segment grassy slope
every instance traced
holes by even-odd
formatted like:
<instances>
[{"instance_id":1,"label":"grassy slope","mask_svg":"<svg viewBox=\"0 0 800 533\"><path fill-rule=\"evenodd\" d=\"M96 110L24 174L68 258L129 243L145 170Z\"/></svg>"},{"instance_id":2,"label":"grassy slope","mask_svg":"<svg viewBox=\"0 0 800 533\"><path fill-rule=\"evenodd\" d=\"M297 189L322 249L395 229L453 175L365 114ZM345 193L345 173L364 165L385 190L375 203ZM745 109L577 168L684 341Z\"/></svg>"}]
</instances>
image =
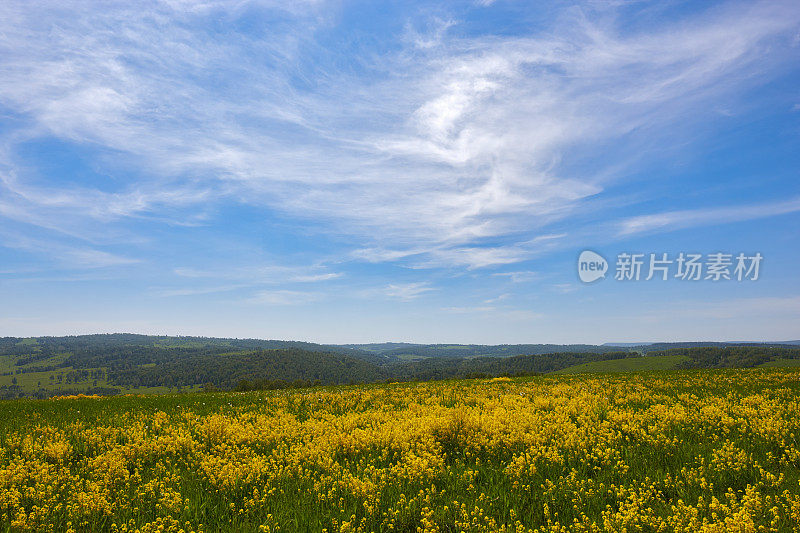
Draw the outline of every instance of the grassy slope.
<instances>
[{"instance_id":1,"label":"grassy slope","mask_svg":"<svg viewBox=\"0 0 800 533\"><path fill-rule=\"evenodd\" d=\"M0 386L11 386L15 377L17 384L23 391L31 393L40 389L49 390L62 390L66 389L80 391L95 387L110 387L119 388L124 392L140 394L161 393L169 392L169 387L150 387L128 388L110 384L104 379L96 380L89 379L67 384L65 380L59 383L57 379L50 380L51 375L56 377L60 374L65 377L74 367L62 367L52 371L26 373L0 376ZM19 369L62 363L66 355L60 354L50 358L27 365L19 366L14 365L19 356L0 356L0 372L15 371ZM96 370L95 367L81 370Z\"/></svg>"},{"instance_id":2,"label":"grassy slope","mask_svg":"<svg viewBox=\"0 0 800 533\"><path fill-rule=\"evenodd\" d=\"M689 360L687 356L676 356L644 357L633 357L622 359L591 362L573 366L554 372L558 374L583 373L626 372L674 369L679 363Z\"/></svg>"}]
</instances>

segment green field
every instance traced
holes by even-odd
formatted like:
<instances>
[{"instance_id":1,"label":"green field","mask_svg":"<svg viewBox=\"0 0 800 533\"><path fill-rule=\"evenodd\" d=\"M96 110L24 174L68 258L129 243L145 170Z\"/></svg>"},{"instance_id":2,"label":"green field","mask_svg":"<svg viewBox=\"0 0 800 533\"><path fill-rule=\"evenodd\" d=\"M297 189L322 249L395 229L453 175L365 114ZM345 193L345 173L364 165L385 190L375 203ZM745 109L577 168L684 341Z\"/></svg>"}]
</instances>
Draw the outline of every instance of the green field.
<instances>
[{"instance_id":1,"label":"green field","mask_svg":"<svg viewBox=\"0 0 800 533\"><path fill-rule=\"evenodd\" d=\"M326 387L309 389L0 401L0 532L61 532L322 532L581 532L795 532L800 528L800 370L777 368L561 375Z\"/></svg>"},{"instance_id":2,"label":"green field","mask_svg":"<svg viewBox=\"0 0 800 533\"><path fill-rule=\"evenodd\" d=\"M411 354L401 354L397 356L398 360L406 362L420 361L429 358L426 356L417 355Z\"/></svg>"},{"instance_id":3,"label":"green field","mask_svg":"<svg viewBox=\"0 0 800 533\"><path fill-rule=\"evenodd\" d=\"M582 373L604 373L645 371L668 370L676 368L677 365L688 360L688 357L680 355L672 356L644 357L632 357L621 359L591 362L573 366L554 372L559 374Z\"/></svg>"},{"instance_id":4,"label":"green field","mask_svg":"<svg viewBox=\"0 0 800 533\"><path fill-rule=\"evenodd\" d=\"M105 379L83 379L67 382L65 377L75 368L68 366L48 371L16 373L20 370L24 370L43 365L55 365L65 360L66 354L59 355L40 361L26 365L18 366L14 364L18 357L0 356L0 372L15 372L10 375L0 375L0 387L18 386L22 391L29 393L40 390L56 392L66 390L78 392L83 392L98 387L120 389L120 393L145 394L159 394L177 390L177 386L173 388L163 386L151 387L127 387L111 384ZM201 388L198 386L182 387L188 391ZM91 368L83 370L95 371L100 369L98 368ZM140 365L146 367L155 366L151 364Z\"/></svg>"},{"instance_id":5,"label":"green field","mask_svg":"<svg viewBox=\"0 0 800 533\"><path fill-rule=\"evenodd\" d=\"M16 343L19 346L34 346L38 344L38 340L35 338L25 338Z\"/></svg>"}]
</instances>

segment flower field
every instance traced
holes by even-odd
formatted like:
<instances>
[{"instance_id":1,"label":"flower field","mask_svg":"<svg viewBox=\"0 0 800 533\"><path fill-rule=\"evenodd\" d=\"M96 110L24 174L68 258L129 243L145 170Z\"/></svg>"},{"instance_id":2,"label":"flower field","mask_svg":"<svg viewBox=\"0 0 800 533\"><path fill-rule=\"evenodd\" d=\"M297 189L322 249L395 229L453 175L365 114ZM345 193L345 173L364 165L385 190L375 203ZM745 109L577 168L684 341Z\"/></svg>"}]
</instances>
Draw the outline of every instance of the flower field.
<instances>
[{"instance_id":1,"label":"flower field","mask_svg":"<svg viewBox=\"0 0 800 533\"><path fill-rule=\"evenodd\" d=\"M254 392L1 401L0 405L0 531L426 531L797 531L800 527L800 370L755 369L606 375L572 375L376 385Z\"/></svg>"}]
</instances>

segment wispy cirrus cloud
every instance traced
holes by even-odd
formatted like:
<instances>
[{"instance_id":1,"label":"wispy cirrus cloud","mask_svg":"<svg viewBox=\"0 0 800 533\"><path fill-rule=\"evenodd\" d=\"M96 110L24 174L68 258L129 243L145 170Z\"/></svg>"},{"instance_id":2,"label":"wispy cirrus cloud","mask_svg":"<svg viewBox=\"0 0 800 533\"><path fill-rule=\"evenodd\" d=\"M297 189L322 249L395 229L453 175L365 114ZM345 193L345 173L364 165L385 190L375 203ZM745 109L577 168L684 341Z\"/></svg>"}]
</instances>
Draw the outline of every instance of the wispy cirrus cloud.
<instances>
[{"instance_id":1,"label":"wispy cirrus cloud","mask_svg":"<svg viewBox=\"0 0 800 533\"><path fill-rule=\"evenodd\" d=\"M279 332L335 337L412 337L427 328L429 338L463 334L462 320L475 324L475 336L496 342L572 339L578 305L565 312L560 303L576 300L573 249L681 229L762 219L760 228L790 243L795 234L767 216L800 212L791 148L768 146L790 141L796 125L799 8L792 1L689 3L590 2L521 8L506 2L381 4L367 24L348 3L324 2L146 0L139 2L8 0L0 3L0 261L10 274L2 280L4 301L27 304L36 296L58 310L74 304L72 293L53 294L51 280L119 279L118 291L141 305L118 310L121 318L160 297L151 329L175 323L185 330L259 334L267 317ZM624 301L634 319L676 290L672 285ZM580 335L618 335L636 321L620 325L595 314ZM779 292L793 280L776 268L756 286L736 286L743 291ZM732 331L749 322L745 314L729 317L715 308L701 308L709 320L730 321ZM207 319L179 325L184 297ZM793 313L795 301L752 300L756 311L774 304ZM769 264L795 261L794 251L782 244ZM86 310L84 324L101 324L105 309ZM295 325L291 305L302 306L309 326ZM692 318L672 331L698 331L702 321ZM438 312L447 312L450 330L442 334L436 320ZM347 333L341 316L364 316ZM31 317L31 324L59 323L55 316ZM102 295L108 287L86 281L86 288ZM784 331L791 331L792 321L770 317ZM102 298L86 298L85 309Z\"/></svg>"},{"instance_id":2,"label":"wispy cirrus cloud","mask_svg":"<svg viewBox=\"0 0 800 533\"><path fill-rule=\"evenodd\" d=\"M554 291L562 294L566 294L574 292L578 290L578 288L575 284L569 283L560 283L558 284L553 284L550 288Z\"/></svg>"},{"instance_id":3,"label":"wispy cirrus cloud","mask_svg":"<svg viewBox=\"0 0 800 533\"><path fill-rule=\"evenodd\" d=\"M124 265L129 265L142 262L140 260L121 256L104 251L88 249L81 249L77 250L68 250L63 253L63 260L66 265L79 268L99 268Z\"/></svg>"},{"instance_id":4,"label":"wispy cirrus cloud","mask_svg":"<svg viewBox=\"0 0 800 533\"><path fill-rule=\"evenodd\" d=\"M453 307L445 307L440 310L448 313L461 314L475 314L499 317L504 320L527 322L544 318L545 314L526 309L498 308L494 306L457 306Z\"/></svg>"},{"instance_id":5,"label":"wispy cirrus cloud","mask_svg":"<svg viewBox=\"0 0 800 533\"><path fill-rule=\"evenodd\" d=\"M344 275L340 272L333 272L327 271L325 266L319 265L294 265L267 264L258 266L248 266L228 268L199 269L191 267L177 267L172 270L178 277L201 279L224 279L246 281L255 284L284 283L317 283L337 279Z\"/></svg>"},{"instance_id":6,"label":"wispy cirrus cloud","mask_svg":"<svg viewBox=\"0 0 800 533\"><path fill-rule=\"evenodd\" d=\"M511 293L505 293L501 294L496 297L484 300L485 303L490 304L494 304L510 298L513 296Z\"/></svg>"},{"instance_id":7,"label":"wispy cirrus cloud","mask_svg":"<svg viewBox=\"0 0 800 533\"><path fill-rule=\"evenodd\" d=\"M445 307L441 308L442 311L450 313L462 314L485 313L493 312L497 309L492 306L453 306L449 307Z\"/></svg>"},{"instance_id":8,"label":"wispy cirrus cloud","mask_svg":"<svg viewBox=\"0 0 800 533\"><path fill-rule=\"evenodd\" d=\"M414 268L429 268L447 266L465 267L469 270L515 263L560 247L566 233L539 235L528 240L509 244L459 247L446 244L402 250L375 248L360 249L351 253L352 257L372 262L379 262L403 260Z\"/></svg>"},{"instance_id":9,"label":"wispy cirrus cloud","mask_svg":"<svg viewBox=\"0 0 800 533\"><path fill-rule=\"evenodd\" d=\"M25 252L34 256L49 255L51 259L50 269L100 269L110 267L117 267L128 266L143 262L141 259L91 247L79 242L77 243L46 240L26 236L4 228L0 228L0 237L5 247ZM34 274L43 270L37 269L28 269L28 273Z\"/></svg>"},{"instance_id":10,"label":"wispy cirrus cloud","mask_svg":"<svg viewBox=\"0 0 800 533\"><path fill-rule=\"evenodd\" d=\"M593 22L580 10L567 11L549 32L531 36L462 35L450 31L459 21L450 19L411 40L411 48L376 56L366 49L350 50L360 68L340 69L318 37L334 25L336 7L316 2L297 8L287 4L149 2L145 5L11 2L0 9L0 104L14 113L20 126L0 137L4 162L15 169L16 179L3 184L19 203L0 208L0 214L57 231L59 218L69 214L71 233L89 236L97 227L81 219L115 222L142 216L185 224L187 207L205 208L217 201L240 203L319 222L318 230L351 236L366 244L360 256L379 261L409 261L422 266L485 267L519 262L547 250L548 242L535 240L545 227L592 203L606 189L602 169L585 176L563 168L562 161L598 151L618 139L658 141L658 130L703 119L712 101L735 101L792 57L787 48L778 45L765 57L765 46L791 38L800 16L790 2L736 4L710 9L693 20L626 34L612 24ZM35 188L18 153L20 144L47 136L111 151L96 158L98 167L114 170L121 162L136 169L135 178L115 182L114 191L71 187L55 182ZM270 31L227 38L212 29L214 19L232 24L244 17L273 22ZM658 217L633 220L622 233L664 225ZM68 10L71 23L53 26ZM610 8L595 20L614 19ZM511 244L489 245L498 237Z\"/></svg>"},{"instance_id":11,"label":"wispy cirrus cloud","mask_svg":"<svg viewBox=\"0 0 800 533\"><path fill-rule=\"evenodd\" d=\"M510 272L499 272L493 273L493 276L507 277L514 283L521 283L535 280L540 278L541 276L538 272L532 271L514 271Z\"/></svg>"},{"instance_id":12,"label":"wispy cirrus cloud","mask_svg":"<svg viewBox=\"0 0 800 533\"><path fill-rule=\"evenodd\" d=\"M265 304L277 306L285 306L304 305L319 300L322 295L312 292L288 290L265 290L258 291L252 296L245 300L246 303L255 304Z\"/></svg>"},{"instance_id":13,"label":"wispy cirrus cloud","mask_svg":"<svg viewBox=\"0 0 800 533\"><path fill-rule=\"evenodd\" d=\"M305 283L311 283L331 280L334 279L340 278L344 275L339 272L330 272L328 273L313 274L299 275L295 275L290 278L290 281Z\"/></svg>"},{"instance_id":14,"label":"wispy cirrus cloud","mask_svg":"<svg viewBox=\"0 0 800 533\"><path fill-rule=\"evenodd\" d=\"M180 286L153 288L153 294L164 297L189 296L228 292L243 289L259 289L246 301L278 304L280 303L305 304L316 300L319 294L306 291L288 290L276 290L271 287L278 285L286 286L319 284L343 277L342 272L327 272L322 266L288 265L269 264L256 267L251 266L234 268L200 269L189 267L178 267L173 269L173 273L179 278Z\"/></svg>"},{"instance_id":15,"label":"wispy cirrus cloud","mask_svg":"<svg viewBox=\"0 0 800 533\"><path fill-rule=\"evenodd\" d=\"M250 287L249 285L241 284L236 284L232 285L212 286L180 288L172 288L152 289L152 293L156 296L161 297L172 297L189 296L204 295L228 292L244 288Z\"/></svg>"},{"instance_id":16,"label":"wispy cirrus cloud","mask_svg":"<svg viewBox=\"0 0 800 533\"><path fill-rule=\"evenodd\" d=\"M368 294L381 295L392 299L396 299L407 302L418 298L426 293L433 291L438 289L433 287L427 282L416 282L414 283L406 283L390 284L382 288L372 291L368 291Z\"/></svg>"},{"instance_id":17,"label":"wispy cirrus cloud","mask_svg":"<svg viewBox=\"0 0 800 533\"><path fill-rule=\"evenodd\" d=\"M698 226L717 225L794 213L800 211L800 197L784 201L725 207L675 211L651 214L632 217L620 221L617 225L619 235L624 236L645 233L670 231Z\"/></svg>"}]
</instances>

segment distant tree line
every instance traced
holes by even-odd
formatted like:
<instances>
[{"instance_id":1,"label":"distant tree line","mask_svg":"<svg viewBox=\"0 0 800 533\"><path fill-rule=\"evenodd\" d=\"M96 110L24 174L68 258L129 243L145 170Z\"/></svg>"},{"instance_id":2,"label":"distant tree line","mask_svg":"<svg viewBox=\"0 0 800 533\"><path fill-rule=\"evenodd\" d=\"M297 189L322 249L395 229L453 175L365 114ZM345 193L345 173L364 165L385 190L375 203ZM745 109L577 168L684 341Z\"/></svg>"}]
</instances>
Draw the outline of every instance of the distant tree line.
<instances>
[{"instance_id":1,"label":"distant tree line","mask_svg":"<svg viewBox=\"0 0 800 533\"><path fill-rule=\"evenodd\" d=\"M149 336L125 334L67 337L41 337L34 339L0 338L0 355L15 361L14 371L5 373L51 372L49 392L38 391L30 395L67 394L69 389L51 389L56 386L107 380L109 391L147 387L178 388L200 386L206 389L239 390L268 389L388 381L420 381L476 377L513 376L547 373L585 363L639 356L639 349L648 356L681 355L689 357L683 368L752 367L778 358L793 359L800 357L800 346L786 345L703 343L661 344L638 348L582 345L506 345L492 346L470 345L386 345L379 355L351 347L331 347L301 342ZM24 394L21 386L13 383L2 390L5 398ZM403 361L396 355L401 353L422 358L414 361ZM551 352L540 352L547 347L553 348ZM527 349L529 353L515 353ZM88 390L106 390L96 387Z\"/></svg>"},{"instance_id":2,"label":"distant tree line","mask_svg":"<svg viewBox=\"0 0 800 533\"><path fill-rule=\"evenodd\" d=\"M270 350L222 355L198 355L173 359L154 366L117 368L109 371L108 380L113 384L127 387L180 386L202 383L209 383L218 388L232 389L243 380L251 381L264 380L270 381L281 380L291 383L296 380L318 380L323 384L360 383L374 381L381 377L379 366L368 362L344 355L295 349Z\"/></svg>"},{"instance_id":3,"label":"distant tree line","mask_svg":"<svg viewBox=\"0 0 800 533\"><path fill-rule=\"evenodd\" d=\"M649 355L683 355L689 357L689 360L681 364L681 368L745 368L754 367L776 359L800 359L800 347L778 346L767 346L747 345L745 346L711 346L669 349L654 353Z\"/></svg>"},{"instance_id":4,"label":"distant tree line","mask_svg":"<svg viewBox=\"0 0 800 533\"><path fill-rule=\"evenodd\" d=\"M387 366L386 371L389 377L398 381L409 380L417 380L450 379L471 377L510 376L539 374L551 372L579 364L596 361L625 358L631 356L630 352L616 351L603 353L570 352L530 355L520 355L509 357L453 358L433 358Z\"/></svg>"},{"instance_id":5,"label":"distant tree line","mask_svg":"<svg viewBox=\"0 0 800 533\"><path fill-rule=\"evenodd\" d=\"M439 358L380 366L344 355L298 350L268 350L250 353L186 358L154 366L129 368L109 372L108 379L113 385L129 387L182 386L205 383L220 389L238 388L242 390L356 383L365 383L389 380L398 381L448 379L478 376L526 375L548 372L587 362L622 358L632 355L628 352L590 353L563 353L495 358Z\"/></svg>"},{"instance_id":6,"label":"distant tree line","mask_svg":"<svg viewBox=\"0 0 800 533\"><path fill-rule=\"evenodd\" d=\"M677 354L676 350L680 349L687 350L697 348L751 348L764 350L783 349L790 349L788 350L800 349L800 345L794 344L747 343L711 342L676 342L674 343L655 343L647 345L636 346L635 349L646 353L649 355L662 355L669 351L673 354Z\"/></svg>"},{"instance_id":7,"label":"distant tree line","mask_svg":"<svg viewBox=\"0 0 800 533\"><path fill-rule=\"evenodd\" d=\"M386 360L372 353L342 346L322 345L307 342L252 339L224 339L205 337L177 337L130 334L100 334L89 335L54 337L39 337L28 339L9 337L0 338L0 356L21 356L16 359L15 366L23 366L45 360L57 355L64 355L64 360L57 365L61 367L89 368L96 367L128 368L144 364L160 364L176 358L272 349L297 349L344 354L375 362Z\"/></svg>"},{"instance_id":8,"label":"distant tree line","mask_svg":"<svg viewBox=\"0 0 800 533\"><path fill-rule=\"evenodd\" d=\"M24 391L17 385L0 387L0 400L5 400L22 398L46 399L56 396L75 395L79 394L90 395L102 395L107 396L120 394L122 389L111 387L91 387L84 389L76 389L72 388L60 389L40 389L33 391Z\"/></svg>"},{"instance_id":9,"label":"distant tree line","mask_svg":"<svg viewBox=\"0 0 800 533\"><path fill-rule=\"evenodd\" d=\"M508 357L518 355L533 355L563 353L606 353L621 352L620 347L591 345L524 344L510 345L450 345L435 344L431 345L421 345L403 346L393 349L380 351L384 357L411 356L430 358L437 357L461 358L486 357Z\"/></svg>"}]
</instances>

